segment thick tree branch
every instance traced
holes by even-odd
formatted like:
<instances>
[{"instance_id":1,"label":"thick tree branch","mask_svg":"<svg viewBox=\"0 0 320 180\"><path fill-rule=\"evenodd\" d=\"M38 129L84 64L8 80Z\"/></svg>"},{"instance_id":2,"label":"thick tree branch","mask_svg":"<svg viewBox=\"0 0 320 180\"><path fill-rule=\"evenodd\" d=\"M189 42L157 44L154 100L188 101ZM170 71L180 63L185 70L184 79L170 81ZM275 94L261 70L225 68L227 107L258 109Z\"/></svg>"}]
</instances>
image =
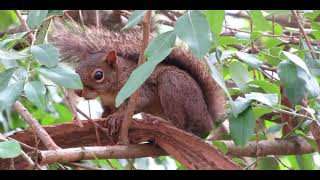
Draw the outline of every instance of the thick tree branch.
<instances>
[{"instance_id":1,"label":"thick tree branch","mask_svg":"<svg viewBox=\"0 0 320 180\"><path fill-rule=\"evenodd\" d=\"M167 153L172 156L185 165L188 169L240 169L240 167L236 165L227 157L213 147L197 137L180 129L178 129L167 123L163 119L150 115L143 114L143 121L139 120L132 121L129 135L130 143L135 144L145 142L154 142L159 146ZM73 124L60 124L52 126L43 127L56 143L63 148L68 148L92 146L97 146L94 125L89 121L83 121L83 129ZM34 137L32 131L31 130L18 132L11 136L10 137L34 147L35 146ZM20 158L15 158L15 167L18 169L22 169L26 167L25 161ZM106 138L101 138L101 145L109 145L110 147L117 147L115 146L110 146L112 143L110 139ZM0 160L0 169L8 169L8 160ZM105 119L95 121L101 126L106 127L107 123ZM40 150L45 150L44 144L40 142L39 147ZM101 132L101 135L106 136L106 132ZM31 152L29 151L25 150L27 152Z\"/></svg>"}]
</instances>

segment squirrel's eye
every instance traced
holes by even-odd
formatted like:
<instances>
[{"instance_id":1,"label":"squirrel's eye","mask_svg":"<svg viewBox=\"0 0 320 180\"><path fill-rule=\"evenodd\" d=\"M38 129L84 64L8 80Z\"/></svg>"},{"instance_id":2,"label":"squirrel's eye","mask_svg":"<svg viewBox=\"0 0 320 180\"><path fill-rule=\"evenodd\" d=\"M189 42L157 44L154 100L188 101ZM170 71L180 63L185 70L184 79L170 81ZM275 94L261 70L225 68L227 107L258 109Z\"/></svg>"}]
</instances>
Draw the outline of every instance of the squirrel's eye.
<instances>
[{"instance_id":1,"label":"squirrel's eye","mask_svg":"<svg viewBox=\"0 0 320 180\"><path fill-rule=\"evenodd\" d=\"M103 72L100 70L96 70L98 71L95 71L94 75L94 79L98 81L102 81L104 77Z\"/></svg>"}]
</instances>

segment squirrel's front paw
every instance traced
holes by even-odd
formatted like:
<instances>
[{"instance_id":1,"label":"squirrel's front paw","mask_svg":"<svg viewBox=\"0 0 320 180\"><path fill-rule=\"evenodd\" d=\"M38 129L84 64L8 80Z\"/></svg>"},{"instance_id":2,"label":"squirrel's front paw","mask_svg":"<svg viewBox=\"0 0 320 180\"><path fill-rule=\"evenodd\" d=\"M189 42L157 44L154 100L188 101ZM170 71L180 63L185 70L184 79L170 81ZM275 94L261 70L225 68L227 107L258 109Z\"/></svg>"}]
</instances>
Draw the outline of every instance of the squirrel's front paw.
<instances>
[{"instance_id":1,"label":"squirrel's front paw","mask_svg":"<svg viewBox=\"0 0 320 180\"><path fill-rule=\"evenodd\" d=\"M121 125L124 117L123 114L117 113L115 113L110 115L107 117L106 126L107 130L108 128L108 133L111 137L112 136L120 131Z\"/></svg>"}]
</instances>

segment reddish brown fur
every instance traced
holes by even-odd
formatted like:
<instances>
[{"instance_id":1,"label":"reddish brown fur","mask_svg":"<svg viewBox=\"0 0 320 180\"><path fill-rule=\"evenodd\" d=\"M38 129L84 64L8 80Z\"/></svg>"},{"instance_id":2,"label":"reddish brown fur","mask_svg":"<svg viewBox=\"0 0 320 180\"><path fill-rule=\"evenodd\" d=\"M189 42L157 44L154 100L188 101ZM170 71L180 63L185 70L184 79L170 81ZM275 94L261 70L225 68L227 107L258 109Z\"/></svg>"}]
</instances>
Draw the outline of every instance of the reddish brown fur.
<instances>
[{"instance_id":1,"label":"reddish brown fur","mask_svg":"<svg viewBox=\"0 0 320 180\"><path fill-rule=\"evenodd\" d=\"M136 112L145 112L160 116L169 120L178 127L191 131L196 134L207 132L212 128L212 120L214 120L224 113L224 97L221 90L211 77L205 65L202 61L196 59L188 49L180 47L175 48L162 64L158 65L152 75L141 87L139 100L136 108ZM75 24L71 24L70 30L59 27L50 38L53 43L59 48L62 59L62 62L71 63L77 66L77 70L85 87L81 95L85 97L92 98L100 96L103 104L109 112L114 112L114 98L124 84L135 67L138 59L140 45L142 37L140 31L135 30L122 32L112 32L106 29L91 27L81 27ZM97 83L92 77L92 72L99 67L105 73L105 78L102 83ZM118 55L116 66L108 64L105 60L108 53L113 50L116 51Z\"/></svg>"}]
</instances>

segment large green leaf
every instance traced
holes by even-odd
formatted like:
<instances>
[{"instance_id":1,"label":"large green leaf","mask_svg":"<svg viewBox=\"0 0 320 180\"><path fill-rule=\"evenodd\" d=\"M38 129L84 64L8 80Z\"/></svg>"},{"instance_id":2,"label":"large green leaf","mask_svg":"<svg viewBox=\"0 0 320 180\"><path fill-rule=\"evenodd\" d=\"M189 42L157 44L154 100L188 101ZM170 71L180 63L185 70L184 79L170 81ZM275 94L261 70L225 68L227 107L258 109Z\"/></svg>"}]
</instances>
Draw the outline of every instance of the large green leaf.
<instances>
[{"instance_id":1,"label":"large green leaf","mask_svg":"<svg viewBox=\"0 0 320 180\"><path fill-rule=\"evenodd\" d=\"M156 67L156 65L166 58L170 53L175 44L176 36L174 31L170 31L161 34L156 37L156 38L152 40L145 51L145 55L148 60L147 61L132 72L124 86L121 89L116 98L116 107L120 106L123 102L141 86L149 77L153 71Z\"/></svg>"},{"instance_id":2,"label":"large green leaf","mask_svg":"<svg viewBox=\"0 0 320 180\"><path fill-rule=\"evenodd\" d=\"M37 70L43 75L57 84L66 88L75 89L82 89L83 87L82 83L80 79L79 75L72 70L68 68L64 67L60 65L57 65L57 66L53 68L39 67Z\"/></svg>"},{"instance_id":3,"label":"large green leaf","mask_svg":"<svg viewBox=\"0 0 320 180\"><path fill-rule=\"evenodd\" d=\"M20 144L15 141L11 140L6 141L0 142L0 158L13 158L19 156L22 152L22 148L21 150Z\"/></svg>"},{"instance_id":4,"label":"large green leaf","mask_svg":"<svg viewBox=\"0 0 320 180\"><path fill-rule=\"evenodd\" d=\"M205 13L205 14L207 17L211 30L215 35L217 37L219 36L222 30L224 20L225 16L225 11L223 10L207 10Z\"/></svg>"},{"instance_id":5,"label":"large green leaf","mask_svg":"<svg viewBox=\"0 0 320 180\"><path fill-rule=\"evenodd\" d=\"M48 15L46 16L50 16L55 15L59 16L63 15L63 10L48 10Z\"/></svg>"},{"instance_id":6,"label":"large green leaf","mask_svg":"<svg viewBox=\"0 0 320 180\"><path fill-rule=\"evenodd\" d=\"M247 64L251 67L253 68L257 68L261 66L264 63L258 59L257 56L253 55L254 54L249 54L241 52L237 52L236 55L238 58Z\"/></svg>"},{"instance_id":7,"label":"large green leaf","mask_svg":"<svg viewBox=\"0 0 320 180\"><path fill-rule=\"evenodd\" d=\"M191 49L191 51L197 56L195 57L201 58L209 51L212 38L210 29L206 16L199 11L193 10L185 13L185 14L178 18L175 25L175 31L178 37L182 40L186 42Z\"/></svg>"},{"instance_id":8,"label":"large green leaf","mask_svg":"<svg viewBox=\"0 0 320 180\"><path fill-rule=\"evenodd\" d=\"M1 10L0 13L0 21L1 19L0 27L0 31L2 32L6 30L11 26L13 25L17 25L18 23L18 19L14 11L12 10Z\"/></svg>"},{"instance_id":9,"label":"large green leaf","mask_svg":"<svg viewBox=\"0 0 320 180\"><path fill-rule=\"evenodd\" d=\"M57 65L59 60L59 53L57 48L50 44L42 44L38 45L35 45L30 48L32 55L42 64L49 68L53 67Z\"/></svg>"},{"instance_id":10,"label":"large green leaf","mask_svg":"<svg viewBox=\"0 0 320 180\"><path fill-rule=\"evenodd\" d=\"M23 90L23 82L18 82L10 85L6 88L1 91L0 92L0 112L4 110L4 109L12 106L10 105L14 105L13 104L18 98L22 92Z\"/></svg>"},{"instance_id":11,"label":"large green leaf","mask_svg":"<svg viewBox=\"0 0 320 180\"><path fill-rule=\"evenodd\" d=\"M232 109L234 116L236 117L244 111L250 106L251 102L249 99L244 98L240 96L241 97L239 97L234 101L234 105Z\"/></svg>"},{"instance_id":12,"label":"large green leaf","mask_svg":"<svg viewBox=\"0 0 320 180\"><path fill-rule=\"evenodd\" d=\"M39 109L44 110L45 108L45 98L44 98L46 91L46 89L44 85L41 81L30 81L32 82L27 82L24 87L24 91L28 100L37 106Z\"/></svg>"},{"instance_id":13,"label":"large green leaf","mask_svg":"<svg viewBox=\"0 0 320 180\"><path fill-rule=\"evenodd\" d=\"M8 69L3 72L0 73L0 91L1 91L7 87L10 80L12 76L16 69L17 68L10 68L12 69Z\"/></svg>"},{"instance_id":14,"label":"large green leaf","mask_svg":"<svg viewBox=\"0 0 320 180\"><path fill-rule=\"evenodd\" d=\"M256 31L270 31L272 30L272 26L271 23L266 20L261 11L262 10L252 10L251 9L250 14L253 24L253 30Z\"/></svg>"},{"instance_id":15,"label":"large green leaf","mask_svg":"<svg viewBox=\"0 0 320 180\"><path fill-rule=\"evenodd\" d=\"M254 131L255 123L256 125L254 114L250 105L248 108L236 117L231 114L229 114L229 120L230 126L229 124L230 134L231 136L236 145L243 146L245 146L249 140L252 135Z\"/></svg>"},{"instance_id":16,"label":"large green leaf","mask_svg":"<svg viewBox=\"0 0 320 180\"><path fill-rule=\"evenodd\" d=\"M14 60L21 59L31 56L29 54L22 52L18 52L13 50L9 51L1 49L0 50L0 59L10 60Z\"/></svg>"},{"instance_id":17,"label":"large green leaf","mask_svg":"<svg viewBox=\"0 0 320 180\"><path fill-rule=\"evenodd\" d=\"M176 38L175 32L173 31L169 31L159 35L151 41L144 53L144 54L148 61L155 61L159 63L167 57L171 51L175 44Z\"/></svg>"},{"instance_id":18,"label":"large green leaf","mask_svg":"<svg viewBox=\"0 0 320 180\"><path fill-rule=\"evenodd\" d=\"M272 94L277 93L275 94L280 94L279 86L278 86L275 84L273 84L267 81L261 80L254 80L249 82L248 81L247 85L256 85L262 88L265 92L266 93Z\"/></svg>"},{"instance_id":19,"label":"large green leaf","mask_svg":"<svg viewBox=\"0 0 320 180\"><path fill-rule=\"evenodd\" d=\"M251 81L253 80L249 75L249 74L246 67L240 62L236 61L235 61L231 63L229 67L229 71L233 80L234 80L237 86L244 92L248 91L248 86L246 84Z\"/></svg>"},{"instance_id":20,"label":"large green leaf","mask_svg":"<svg viewBox=\"0 0 320 180\"><path fill-rule=\"evenodd\" d=\"M250 100L255 100L267 105L270 106L276 105L278 102L278 95L276 94L265 94L253 92L249 93L251 94L245 94L245 97Z\"/></svg>"},{"instance_id":21,"label":"large green leaf","mask_svg":"<svg viewBox=\"0 0 320 180\"><path fill-rule=\"evenodd\" d=\"M301 155L296 155L296 158L299 166L301 170L315 170L315 164L312 154L305 154Z\"/></svg>"},{"instance_id":22,"label":"large green leaf","mask_svg":"<svg viewBox=\"0 0 320 180\"><path fill-rule=\"evenodd\" d=\"M307 66L303 60L299 57L298 56L293 54L289 52L283 51L283 54L292 62L303 69L308 75L312 75L311 74Z\"/></svg>"},{"instance_id":23,"label":"large green leaf","mask_svg":"<svg viewBox=\"0 0 320 180\"><path fill-rule=\"evenodd\" d=\"M128 79L126 83L122 88L118 94L116 98L115 103L116 107L118 107L132 94L136 91L151 74L155 68L156 67L156 63L155 61L151 61L149 60L141 65L132 72Z\"/></svg>"},{"instance_id":24,"label":"large green leaf","mask_svg":"<svg viewBox=\"0 0 320 180\"><path fill-rule=\"evenodd\" d=\"M146 12L146 10L137 10L133 12L131 16L130 16L126 25L122 30L129 29L133 27L139 23L140 22L141 22Z\"/></svg>"},{"instance_id":25,"label":"large green leaf","mask_svg":"<svg viewBox=\"0 0 320 180\"><path fill-rule=\"evenodd\" d=\"M48 10L30 10L27 18L27 23L30 29L31 28L38 28L42 22L47 16L48 14Z\"/></svg>"},{"instance_id":26,"label":"large green leaf","mask_svg":"<svg viewBox=\"0 0 320 180\"><path fill-rule=\"evenodd\" d=\"M279 64L277 69L280 79L284 84L285 89L285 93L293 104L299 104L306 94L306 87L305 89L306 84L305 80L299 77L298 74L297 66L291 62L289 61L284 61ZM302 71L300 75L303 75Z\"/></svg>"},{"instance_id":27,"label":"large green leaf","mask_svg":"<svg viewBox=\"0 0 320 180\"><path fill-rule=\"evenodd\" d=\"M272 157L261 157L260 159L259 157L257 169L260 170L280 170L279 162L278 162L276 158Z\"/></svg>"},{"instance_id":28,"label":"large green leaf","mask_svg":"<svg viewBox=\"0 0 320 180\"><path fill-rule=\"evenodd\" d=\"M22 39L25 35L26 37L27 32L22 32L18 33L12 34L7 37L4 39L0 41L0 48L6 49L4 48L12 47L12 45L18 42L24 40Z\"/></svg>"}]
</instances>

